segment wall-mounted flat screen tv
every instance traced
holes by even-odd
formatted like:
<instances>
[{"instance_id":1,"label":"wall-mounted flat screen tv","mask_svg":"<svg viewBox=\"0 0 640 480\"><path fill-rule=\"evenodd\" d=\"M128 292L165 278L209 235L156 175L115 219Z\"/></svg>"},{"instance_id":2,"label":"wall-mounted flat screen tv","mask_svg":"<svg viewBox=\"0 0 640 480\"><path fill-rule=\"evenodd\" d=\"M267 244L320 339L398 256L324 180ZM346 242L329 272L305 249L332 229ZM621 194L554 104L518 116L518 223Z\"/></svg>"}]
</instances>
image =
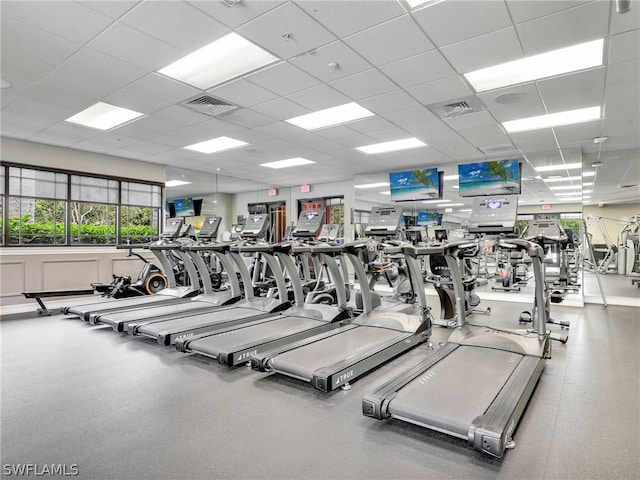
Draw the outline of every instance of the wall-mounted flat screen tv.
<instances>
[{"instance_id":1,"label":"wall-mounted flat screen tv","mask_svg":"<svg viewBox=\"0 0 640 480\"><path fill-rule=\"evenodd\" d=\"M188 198L176 199L173 201L175 210L175 215L178 217L195 216L195 207L194 203L193 198L189 197Z\"/></svg>"},{"instance_id":2,"label":"wall-mounted flat screen tv","mask_svg":"<svg viewBox=\"0 0 640 480\"><path fill-rule=\"evenodd\" d=\"M442 214L438 212L418 212L417 219L417 226L423 226L440 225L442 218Z\"/></svg>"},{"instance_id":3,"label":"wall-mounted flat screen tv","mask_svg":"<svg viewBox=\"0 0 640 480\"><path fill-rule=\"evenodd\" d=\"M429 168L389 173L390 189L392 202L398 202L428 200L438 199L442 198L442 173L438 172L436 168Z\"/></svg>"},{"instance_id":4,"label":"wall-mounted flat screen tv","mask_svg":"<svg viewBox=\"0 0 640 480\"><path fill-rule=\"evenodd\" d=\"M459 179L459 197L468 197L521 194L521 165L517 158L508 160L490 161L466 164L462 164L458 166Z\"/></svg>"}]
</instances>

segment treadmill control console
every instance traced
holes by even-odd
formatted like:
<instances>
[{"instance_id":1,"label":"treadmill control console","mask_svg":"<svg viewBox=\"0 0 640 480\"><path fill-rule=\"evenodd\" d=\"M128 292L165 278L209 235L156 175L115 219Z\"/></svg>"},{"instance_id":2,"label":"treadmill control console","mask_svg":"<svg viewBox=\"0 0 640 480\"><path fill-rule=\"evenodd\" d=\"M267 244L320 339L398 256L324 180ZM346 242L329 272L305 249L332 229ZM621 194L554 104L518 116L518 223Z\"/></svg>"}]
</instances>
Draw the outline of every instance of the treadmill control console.
<instances>
[{"instance_id":1,"label":"treadmill control console","mask_svg":"<svg viewBox=\"0 0 640 480\"><path fill-rule=\"evenodd\" d=\"M322 228L318 237L318 241L330 242L335 241L339 234L340 228L340 224L323 224Z\"/></svg>"},{"instance_id":2,"label":"treadmill control console","mask_svg":"<svg viewBox=\"0 0 640 480\"><path fill-rule=\"evenodd\" d=\"M385 206L381 207L373 207L370 214L369 222L364 231L365 235L370 237L383 236L387 237L396 235L400 226L400 222L402 217L402 211L400 208L393 206Z\"/></svg>"},{"instance_id":3,"label":"treadmill control console","mask_svg":"<svg viewBox=\"0 0 640 480\"><path fill-rule=\"evenodd\" d=\"M166 220L165 227L161 235L161 239L176 239L179 235L184 222L184 218L170 218Z\"/></svg>"},{"instance_id":4,"label":"treadmill control console","mask_svg":"<svg viewBox=\"0 0 640 480\"><path fill-rule=\"evenodd\" d=\"M244 226L240 235L241 238L263 238L266 234L269 224L269 218L268 214L250 214L246 220Z\"/></svg>"},{"instance_id":5,"label":"treadmill control console","mask_svg":"<svg viewBox=\"0 0 640 480\"><path fill-rule=\"evenodd\" d=\"M324 216L324 210L303 210L300 214L296 225L291 234L294 238L307 237L315 237L323 226Z\"/></svg>"},{"instance_id":6,"label":"treadmill control console","mask_svg":"<svg viewBox=\"0 0 640 480\"><path fill-rule=\"evenodd\" d=\"M526 239L531 241L542 240L547 240L551 242L565 242L568 238L565 232L557 219L552 219L550 220L534 220L529 222L526 231Z\"/></svg>"},{"instance_id":7,"label":"treadmill control console","mask_svg":"<svg viewBox=\"0 0 640 480\"><path fill-rule=\"evenodd\" d=\"M518 196L511 196L475 197L469 222L469 233L514 233L517 215Z\"/></svg>"},{"instance_id":8,"label":"treadmill control console","mask_svg":"<svg viewBox=\"0 0 640 480\"><path fill-rule=\"evenodd\" d=\"M208 217L204 220L203 225L198 234L199 239L213 239L217 238L218 231L222 217L214 216L212 217Z\"/></svg>"}]
</instances>

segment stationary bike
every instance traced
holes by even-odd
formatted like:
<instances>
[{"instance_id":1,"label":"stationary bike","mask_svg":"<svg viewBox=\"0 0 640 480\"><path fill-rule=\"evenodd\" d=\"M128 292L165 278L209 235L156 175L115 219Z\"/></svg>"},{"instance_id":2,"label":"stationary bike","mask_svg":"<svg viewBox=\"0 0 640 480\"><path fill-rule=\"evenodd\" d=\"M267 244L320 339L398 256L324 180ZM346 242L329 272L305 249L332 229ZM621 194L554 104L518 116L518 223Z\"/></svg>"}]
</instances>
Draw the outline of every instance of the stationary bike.
<instances>
[{"instance_id":1,"label":"stationary bike","mask_svg":"<svg viewBox=\"0 0 640 480\"><path fill-rule=\"evenodd\" d=\"M425 281L432 284L436 290L440 301L441 311L440 319L434 320L434 324L452 328L456 326L456 304L451 273L446 263L445 255L429 255L429 268L431 273L426 276ZM462 275L462 280L464 295L465 316L475 313L490 314L491 308L477 308L480 303L480 299L475 292L475 288L477 283L477 278L471 274L470 259L475 257L479 251L476 245L476 248L467 250L460 249L458 255L459 268Z\"/></svg>"}]
</instances>

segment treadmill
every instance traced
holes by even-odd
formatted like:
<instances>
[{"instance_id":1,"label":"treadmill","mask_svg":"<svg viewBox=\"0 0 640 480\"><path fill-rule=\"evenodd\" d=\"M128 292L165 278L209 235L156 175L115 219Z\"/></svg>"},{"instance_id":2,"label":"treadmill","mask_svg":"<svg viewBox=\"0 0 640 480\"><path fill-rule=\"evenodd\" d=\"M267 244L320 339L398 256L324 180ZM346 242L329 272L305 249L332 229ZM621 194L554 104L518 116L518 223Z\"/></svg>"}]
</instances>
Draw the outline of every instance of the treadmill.
<instances>
[{"instance_id":1,"label":"treadmill","mask_svg":"<svg viewBox=\"0 0 640 480\"><path fill-rule=\"evenodd\" d=\"M423 285L417 258L422 255L444 254L451 274L457 303L457 325L446 344L419 363L364 397L362 401L363 415L379 419L398 419L466 440L475 449L498 458L502 457L506 449L515 447L512 436L541 375L550 352L550 336L545 330L546 316L542 262L543 252L539 245L523 239L500 239L499 248L527 252L532 260L535 282L536 317L534 321L535 331L501 329L466 323L463 288L456 257L468 249L477 247L474 242L459 241L440 246L424 247L408 247L404 249L413 279L417 285ZM515 225L517 201L500 198L474 201L474 208L478 210L471 228L484 231L512 229Z\"/></svg>"},{"instance_id":2,"label":"treadmill","mask_svg":"<svg viewBox=\"0 0 640 480\"><path fill-rule=\"evenodd\" d=\"M223 365L234 366L247 363L253 356L311 336L325 332L345 324L349 317L344 280L334 257L342 254L344 249L342 245L331 245L327 243L313 244L319 229L324 238L331 236L331 229L322 224L324 211L301 211L296 227L292 231L293 243L301 245L293 247L293 251L305 260L307 254L317 255L326 266L331 280L336 287L337 305L330 305L305 303L301 280L292 257L283 250L276 253L287 272L294 295L295 306L287 310L268 318L262 323L236 327L223 333L217 332L179 339L175 344L179 351L196 353L216 359Z\"/></svg>"},{"instance_id":3,"label":"treadmill","mask_svg":"<svg viewBox=\"0 0 640 480\"><path fill-rule=\"evenodd\" d=\"M350 388L350 382L403 353L428 340L431 334L432 319L425 302L416 313L411 314L400 311L374 309L371 292L364 266L358 256L360 249L367 248L367 241L345 245L346 255L352 265L360 287L363 306L363 313L347 324L323 333L291 343L270 351L255 355L251 359L252 368L257 371L278 373L309 382L317 389L327 392L340 388L346 389ZM374 209L371 214L368 228L387 228L389 214L382 209Z\"/></svg>"},{"instance_id":4,"label":"treadmill","mask_svg":"<svg viewBox=\"0 0 640 480\"><path fill-rule=\"evenodd\" d=\"M163 303L140 309L123 310L104 312L96 312L89 315L89 322L93 324L109 324L116 332L127 332L127 325L131 322L151 319L158 320L164 320L213 311L217 308L235 303L241 299L242 295L240 285L233 266L233 262L228 255L231 244L219 243L215 242L221 218L216 216L206 218L198 237L198 242L184 245L180 248L191 257L199 272L199 276L203 286L203 294L167 305ZM214 291L208 266L200 254L201 251L209 252L214 255L227 273L230 288Z\"/></svg>"},{"instance_id":5,"label":"treadmill","mask_svg":"<svg viewBox=\"0 0 640 480\"><path fill-rule=\"evenodd\" d=\"M260 240L268 229L268 214L251 214L247 220L243 229L243 240L230 248L229 254L234 261L244 286L245 298L227 307L222 307L210 312L169 319L151 319L129 322L127 326L127 332L132 335L141 335L156 339L163 346L173 345L176 340L204 333L254 322L259 323L272 316L273 313L288 309L290 305L288 299L284 275L274 255L277 247ZM244 260L241 256L242 252L261 256L266 262L273 274L278 294L277 296L257 297L254 292L251 276Z\"/></svg>"},{"instance_id":6,"label":"treadmill","mask_svg":"<svg viewBox=\"0 0 640 480\"><path fill-rule=\"evenodd\" d=\"M179 250L182 244L191 242L191 240L178 238L184 222L184 218L171 218L166 221L164 230L161 235L159 241L149 244L122 245L117 246L118 249L141 248L149 248L158 260L167 279L168 286L153 295L136 297L118 298L104 298L98 301L69 306L61 307L60 312L64 314L72 314L88 322L91 313L111 311L133 308L146 308L153 304L180 302L182 298L194 296L199 292L198 277L195 265L189 257ZM171 249L184 263L189 279L189 286L178 286L168 254Z\"/></svg>"}]
</instances>

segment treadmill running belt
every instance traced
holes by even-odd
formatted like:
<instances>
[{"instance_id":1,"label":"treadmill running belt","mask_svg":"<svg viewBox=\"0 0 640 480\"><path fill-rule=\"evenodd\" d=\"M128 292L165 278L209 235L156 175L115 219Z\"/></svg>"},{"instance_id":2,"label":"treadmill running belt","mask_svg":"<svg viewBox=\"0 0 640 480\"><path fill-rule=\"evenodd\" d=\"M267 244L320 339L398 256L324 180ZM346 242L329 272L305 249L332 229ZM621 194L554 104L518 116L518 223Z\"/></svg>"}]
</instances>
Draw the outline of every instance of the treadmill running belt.
<instances>
[{"instance_id":1,"label":"treadmill running belt","mask_svg":"<svg viewBox=\"0 0 640 480\"><path fill-rule=\"evenodd\" d=\"M211 356L217 357L220 352L227 351L236 347L241 347L250 342L262 342L284 337L325 324L328 322L302 317L284 317L269 322L244 328L241 327L237 329L223 333L202 338L189 343L189 350Z\"/></svg>"},{"instance_id":2,"label":"treadmill running belt","mask_svg":"<svg viewBox=\"0 0 640 480\"><path fill-rule=\"evenodd\" d=\"M475 418L485 412L524 356L520 354L499 350L469 346L460 346L455 350L400 390L390 403L388 409L392 416L438 430L447 432L460 438L467 439L470 426Z\"/></svg>"},{"instance_id":3,"label":"treadmill running belt","mask_svg":"<svg viewBox=\"0 0 640 480\"><path fill-rule=\"evenodd\" d=\"M274 371L286 373L299 378L311 381L316 370L369 353L374 353L379 346L393 340L399 341L412 335L411 334L383 328L363 326L358 326L324 339L281 354L271 360L270 366Z\"/></svg>"},{"instance_id":4,"label":"treadmill running belt","mask_svg":"<svg viewBox=\"0 0 640 480\"><path fill-rule=\"evenodd\" d=\"M176 329L183 331L192 329L206 325L213 324L242 319L265 314L265 313L251 308L235 307L235 308L198 315L184 317L176 319L151 323L139 327L139 333L150 336L155 337L163 332Z\"/></svg>"}]
</instances>

